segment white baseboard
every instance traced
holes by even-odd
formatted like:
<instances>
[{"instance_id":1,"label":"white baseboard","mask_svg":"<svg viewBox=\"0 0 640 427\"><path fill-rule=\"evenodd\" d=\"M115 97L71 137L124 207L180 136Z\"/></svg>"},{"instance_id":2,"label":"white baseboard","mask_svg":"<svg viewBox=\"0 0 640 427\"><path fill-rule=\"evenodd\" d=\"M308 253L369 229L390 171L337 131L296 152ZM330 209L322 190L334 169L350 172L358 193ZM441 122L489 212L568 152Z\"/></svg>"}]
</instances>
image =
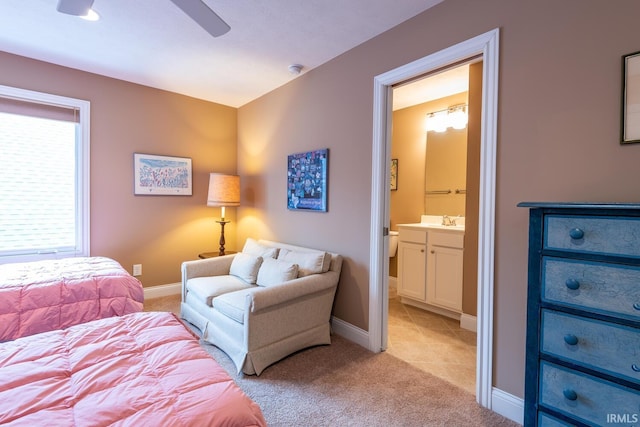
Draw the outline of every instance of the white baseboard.
<instances>
[{"instance_id":1,"label":"white baseboard","mask_svg":"<svg viewBox=\"0 0 640 427\"><path fill-rule=\"evenodd\" d=\"M460 327L464 329L472 331L477 332L477 317L462 313L460 319Z\"/></svg>"},{"instance_id":2,"label":"white baseboard","mask_svg":"<svg viewBox=\"0 0 640 427\"><path fill-rule=\"evenodd\" d=\"M181 293L181 283L175 283L143 288L144 292L144 299L150 299L162 297L179 294Z\"/></svg>"},{"instance_id":3,"label":"white baseboard","mask_svg":"<svg viewBox=\"0 0 640 427\"><path fill-rule=\"evenodd\" d=\"M361 329L351 324L333 316L332 315L331 322L331 327L333 332L365 348L369 349L369 337L368 332Z\"/></svg>"},{"instance_id":4,"label":"white baseboard","mask_svg":"<svg viewBox=\"0 0 640 427\"><path fill-rule=\"evenodd\" d=\"M524 400L520 398L496 388L492 388L492 396L491 409L495 412L521 425L524 423Z\"/></svg>"}]
</instances>

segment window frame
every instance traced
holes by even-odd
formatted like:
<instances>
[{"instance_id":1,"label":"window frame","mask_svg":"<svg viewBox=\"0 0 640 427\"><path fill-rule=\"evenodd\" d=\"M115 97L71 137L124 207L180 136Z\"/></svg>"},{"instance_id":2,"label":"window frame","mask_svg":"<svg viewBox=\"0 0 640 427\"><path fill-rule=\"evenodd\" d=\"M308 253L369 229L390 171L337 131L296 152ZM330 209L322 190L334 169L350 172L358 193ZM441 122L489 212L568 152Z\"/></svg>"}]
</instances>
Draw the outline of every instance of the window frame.
<instances>
[{"instance_id":1,"label":"window frame","mask_svg":"<svg viewBox=\"0 0 640 427\"><path fill-rule=\"evenodd\" d=\"M26 102L74 109L78 111L79 117L77 124L75 149L76 153L76 216L75 220L76 234L76 245L74 251L38 253L0 256L0 264L63 258L78 256L90 256L90 101L7 86L0 85L0 98L10 98Z\"/></svg>"}]
</instances>

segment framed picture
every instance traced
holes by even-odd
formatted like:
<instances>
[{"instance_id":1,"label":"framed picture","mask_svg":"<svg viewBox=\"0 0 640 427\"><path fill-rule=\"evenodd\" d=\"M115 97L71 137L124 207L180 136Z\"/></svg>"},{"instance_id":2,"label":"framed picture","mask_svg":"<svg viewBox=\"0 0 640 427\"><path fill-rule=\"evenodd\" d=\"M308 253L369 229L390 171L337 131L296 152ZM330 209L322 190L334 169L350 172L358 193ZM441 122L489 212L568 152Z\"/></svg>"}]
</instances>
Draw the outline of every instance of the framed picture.
<instances>
[{"instance_id":1,"label":"framed picture","mask_svg":"<svg viewBox=\"0 0 640 427\"><path fill-rule=\"evenodd\" d=\"M640 142L640 52L636 52L623 56L622 61L623 74L622 91L622 109L621 132L621 144Z\"/></svg>"},{"instance_id":2,"label":"framed picture","mask_svg":"<svg viewBox=\"0 0 640 427\"><path fill-rule=\"evenodd\" d=\"M293 154L288 156L287 171L287 208L290 210L302 210L327 212L327 182L328 160L328 149L322 149L306 152Z\"/></svg>"},{"instance_id":3,"label":"framed picture","mask_svg":"<svg viewBox=\"0 0 640 427\"><path fill-rule=\"evenodd\" d=\"M134 153L134 195L192 195L192 162L190 158L162 156L146 154Z\"/></svg>"},{"instance_id":4,"label":"framed picture","mask_svg":"<svg viewBox=\"0 0 640 427\"><path fill-rule=\"evenodd\" d=\"M398 159L391 159L390 176L390 188L392 191L397 190L398 174Z\"/></svg>"}]
</instances>

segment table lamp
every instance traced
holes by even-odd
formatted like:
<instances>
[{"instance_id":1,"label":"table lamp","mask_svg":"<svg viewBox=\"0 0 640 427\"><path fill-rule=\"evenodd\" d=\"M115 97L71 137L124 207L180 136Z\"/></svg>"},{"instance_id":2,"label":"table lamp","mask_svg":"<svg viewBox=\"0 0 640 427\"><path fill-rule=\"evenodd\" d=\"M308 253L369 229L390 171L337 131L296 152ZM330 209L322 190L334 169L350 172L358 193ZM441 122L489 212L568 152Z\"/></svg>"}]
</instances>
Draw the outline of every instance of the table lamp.
<instances>
[{"instance_id":1,"label":"table lamp","mask_svg":"<svg viewBox=\"0 0 640 427\"><path fill-rule=\"evenodd\" d=\"M221 207L221 218L218 222L221 226L221 231L219 243L220 246L219 251L220 256L225 255L224 225L230 221L225 220L225 207L236 207L240 205L240 177L236 175L228 175L217 173L211 173L209 182L207 206L214 207Z\"/></svg>"}]
</instances>

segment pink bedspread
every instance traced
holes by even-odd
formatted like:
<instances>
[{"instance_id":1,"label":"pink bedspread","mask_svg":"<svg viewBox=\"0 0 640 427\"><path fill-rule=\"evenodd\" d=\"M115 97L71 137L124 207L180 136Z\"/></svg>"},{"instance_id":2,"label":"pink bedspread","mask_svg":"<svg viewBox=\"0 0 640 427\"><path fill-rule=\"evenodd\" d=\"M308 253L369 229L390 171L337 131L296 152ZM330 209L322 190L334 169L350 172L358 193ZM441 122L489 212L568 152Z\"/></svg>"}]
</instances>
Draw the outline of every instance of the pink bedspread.
<instances>
[{"instance_id":1,"label":"pink bedspread","mask_svg":"<svg viewBox=\"0 0 640 427\"><path fill-rule=\"evenodd\" d=\"M261 410L233 381L219 364L201 348L196 338L171 313L143 312L89 322L68 328L35 335L0 344L0 424L7 423L12 426L105 426L110 425L157 426L266 426Z\"/></svg>"},{"instance_id":2,"label":"pink bedspread","mask_svg":"<svg viewBox=\"0 0 640 427\"><path fill-rule=\"evenodd\" d=\"M132 276L116 261L103 257L79 257L54 260L0 265L0 342L38 333L63 328L97 319L141 311L143 306L143 290L140 281Z\"/></svg>"}]
</instances>

